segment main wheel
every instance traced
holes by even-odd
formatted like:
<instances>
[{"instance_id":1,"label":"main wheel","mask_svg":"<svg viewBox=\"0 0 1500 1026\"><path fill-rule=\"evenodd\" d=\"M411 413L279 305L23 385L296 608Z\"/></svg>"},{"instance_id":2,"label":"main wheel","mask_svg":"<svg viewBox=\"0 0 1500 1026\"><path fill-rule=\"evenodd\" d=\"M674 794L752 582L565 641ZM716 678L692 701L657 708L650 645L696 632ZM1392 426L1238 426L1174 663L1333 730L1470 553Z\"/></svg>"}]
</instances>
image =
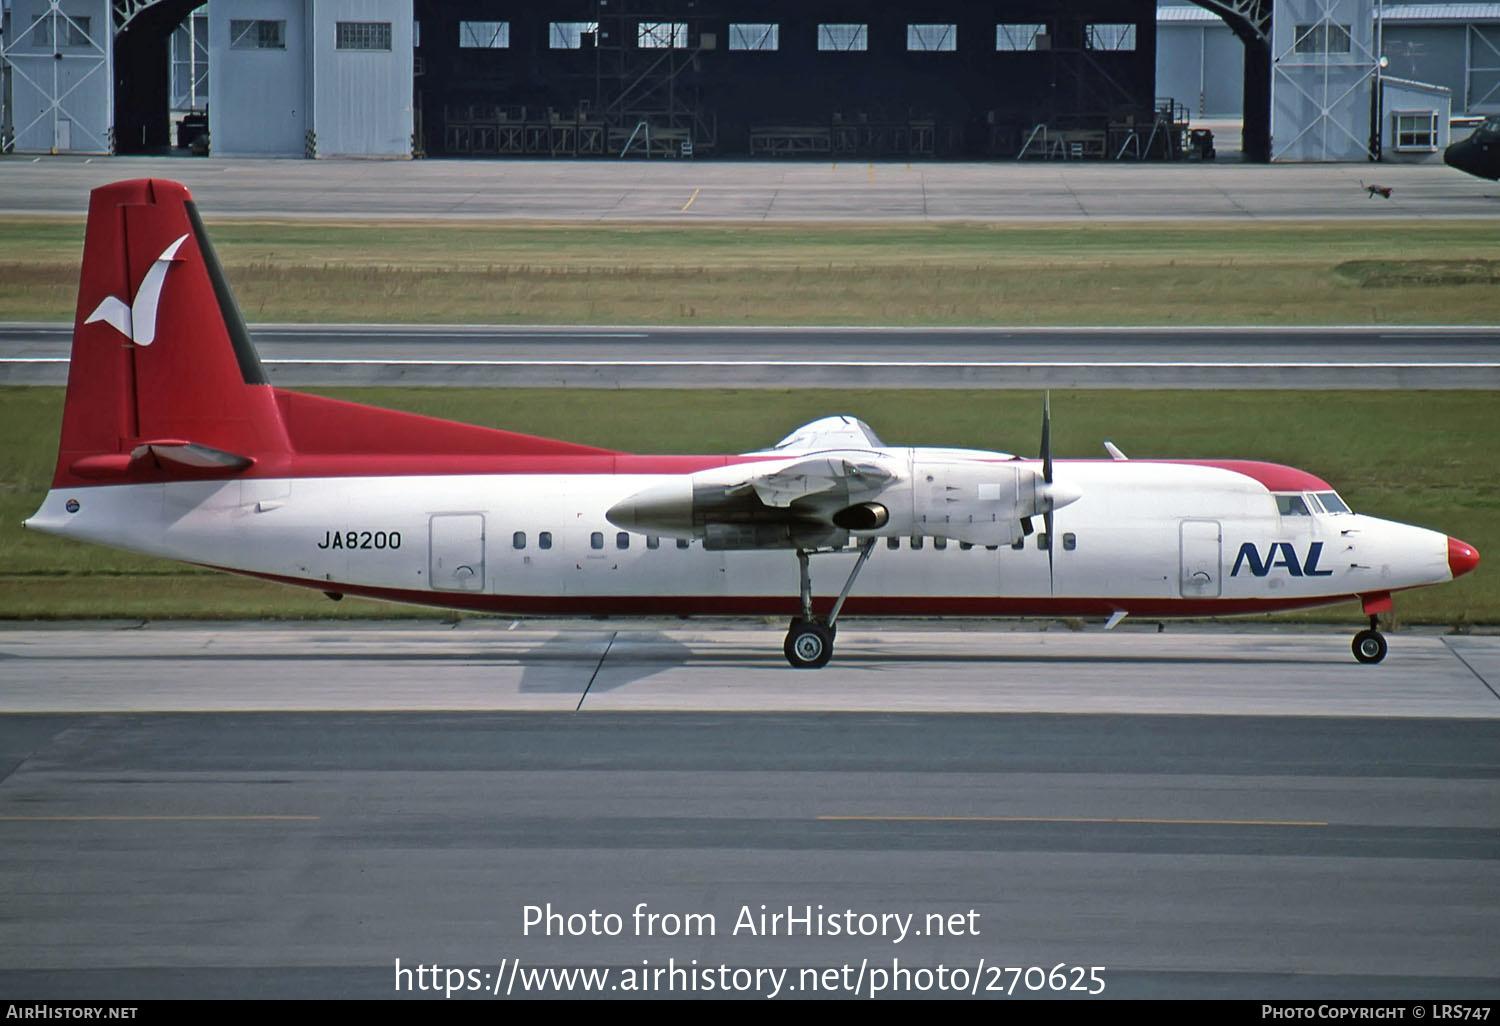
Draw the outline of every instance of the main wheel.
<instances>
[{"instance_id":1,"label":"main wheel","mask_svg":"<svg viewBox=\"0 0 1500 1026\"><path fill-rule=\"evenodd\" d=\"M1361 663L1372 664L1381 662L1387 654L1388 646L1386 641L1382 634L1377 631L1367 629L1359 632L1354 636L1351 647L1356 660Z\"/></svg>"},{"instance_id":2,"label":"main wheel","mask_svg":"<svg viewBox=\"0 0 1500 1026\"><path fill-rule=\"evenodd\" d=\"M829 628L819 623L798 618L793 620L784 643L784 653L790 665L797 669L814 669L824 667L831 659L833 648L833 635Z\"/></svg>"}]
</instances>

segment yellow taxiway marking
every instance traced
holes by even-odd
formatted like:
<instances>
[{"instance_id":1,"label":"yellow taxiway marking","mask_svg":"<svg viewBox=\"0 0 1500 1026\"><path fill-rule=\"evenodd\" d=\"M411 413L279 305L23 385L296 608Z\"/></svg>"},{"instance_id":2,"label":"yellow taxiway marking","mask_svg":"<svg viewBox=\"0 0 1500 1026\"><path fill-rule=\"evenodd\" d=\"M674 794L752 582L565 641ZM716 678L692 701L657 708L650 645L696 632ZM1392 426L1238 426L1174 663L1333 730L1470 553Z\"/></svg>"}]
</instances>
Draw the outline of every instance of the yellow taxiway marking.
<instances>
[{"instance_id":1,"label":"yellow taxiway marking","mask_svg":"<svg viewBox=\"0 0 1500 1026\"><path fill-rule=\"evenodd\" d=\"M873 163L868 165L868 172L869 180L872 184L875 180L874 176Z\"/></svg>"},{"instance_id":2,"label":"yellow taxiway marking","mask_svg":"<svg viewBox=\"0 0 1500 1026\"><path fill-rule=\"evenodd\" d=\"M702 187L695 189L688 201L684 205L679 212L686 212L696 199Z\"/></svg>"},{"instance_id":3,"label":"yellow taxiway marking","mask_svg":"<svg viewBox=\"0 0 1500 1026\"><path fill-rule=\"evenodd\" d=\"M0 815L0 822L80 822L103 821L156 822L183 821L317 821L322 817L314 815L100 815L8 816Z\"/></svg>"},{"instance_id":4,"label":"yellow taxiway marking","mask_svg":"<svg viewBox=\"0 0 1500 1026\"><path fill-rule=\"evenodd\" d=\"M1289 821L1210 819L1125 818L1065 817L935 816L824 815L816 818L821 821L914 822L982 822L1005 823L1043 823L1197 825L1273 826L1326 827L1330 823L1321 821Z\"/></svg>"}]
</instances>

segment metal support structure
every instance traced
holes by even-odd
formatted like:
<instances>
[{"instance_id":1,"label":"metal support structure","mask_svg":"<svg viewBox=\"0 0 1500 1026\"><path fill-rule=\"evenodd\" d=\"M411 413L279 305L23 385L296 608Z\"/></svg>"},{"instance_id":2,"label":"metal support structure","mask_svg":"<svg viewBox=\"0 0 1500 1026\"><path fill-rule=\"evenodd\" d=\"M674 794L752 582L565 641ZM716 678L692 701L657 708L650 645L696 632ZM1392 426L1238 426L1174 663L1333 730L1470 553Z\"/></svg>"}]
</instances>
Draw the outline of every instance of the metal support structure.
<instances>
[{"instance_id":1,"label":"metal support structure","mask_svg":"<svg viewBox=\"0 0 1500 1026\"><path fill-rule=\"evenodd\" d=\"M799 564L799 588L802 620L815 621L812 607L812 587L810 561L812 555L844 552L844 549L806 549L798 548L796 552ZM872 537L859 543L860 553L843 586L825 623L830 628L834 627L844 604L851 591L860 572L871 556L877 539Z\"/></svg>"},{"instance_id":2,"label":"metal support structure","mask_svg":"<svg viewBox=\"0 0 1500 1026\"><path fill-rule=\"evenodd\" d=\"M829 627L835 627L838 616L851 590L860 571L868 560L873 551L876 539L872 536L860 544L861 552L844 585L831 611L827 621Z\"/></svg>"},{"instance_id":3,"label":"metal support structure","mask_svg":"<svg viewBox=\"0 0 1500 1026\"><path fill-rule=\"evenodd\" d=\"M1375 49L1373 0L1284 0L1277 10L1273 33L1273 160L1357 160L1369 157L1371 96L1379 73L1379 56Z\"/></svg>"},{"instance_id":4,"label":"metal support structure","mask_svg":"<svg viewBox=\"0 0 1500 1026\"><path fill-rule=\"evenodd\" d=\"M1219 15L1245 46L1242 104L1243 117L1242 148L1247 160L1261 162L1269 160L1271 155L1271 132L1272 0L1193 0L1196 4Z\"/></svg>"},{"instance_id":5,"label":"metal support structure","mask_svg":"<svg viewBox=\"0 0 1500 1026\"><path fill-rule=\"evenodd\" d=\"M679 156L686 152L713 151L717 141L716 120L703 104L697 78L700 53L721 46L713 21L705 15L663 9L673 6L655 0L602 0L595 5L595 92L592 116L602 121L613 140L630 133L619 155L625 156L644 123L647 129L645 155L651 157L653 145L660 156ZM643 44L642 33L651 33L653 46Z\"/></svg>"},{"instance_id":6,"label":"metal support structure","mask_svg":"<svg viewBox=\"0 0 1500 1026\"><path fill-rule=\"evenodd\" d=\"M1465 50L1464 112L1469 114L1487 112L1500 109L1500 30L1491 25L1470 24L1466 27Z\"/></svg>"},{"instance_id":7,"label":"metal support structure","mask_svg":"<svg viewBox=\"0 0 1500 1026\"><path fill-rule=\"evenodd\" d=\"M0 61L9 69L11 136L8 144L25 152L113 152L112 49L108 20L62 10L57 0L51 0L45 13L30 23L16 26L0 40Z\"/></svg>"}]
</instances>

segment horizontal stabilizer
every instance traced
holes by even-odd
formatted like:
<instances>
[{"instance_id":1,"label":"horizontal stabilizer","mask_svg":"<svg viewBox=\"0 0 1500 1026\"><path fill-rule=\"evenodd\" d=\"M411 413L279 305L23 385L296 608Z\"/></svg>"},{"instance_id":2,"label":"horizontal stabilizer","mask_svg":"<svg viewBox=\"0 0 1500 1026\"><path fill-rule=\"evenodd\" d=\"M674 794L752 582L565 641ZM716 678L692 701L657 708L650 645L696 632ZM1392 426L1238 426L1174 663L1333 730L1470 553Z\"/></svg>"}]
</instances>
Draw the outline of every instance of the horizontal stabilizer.
<instances>
[{"instance_id":1,"label":"horizontal stabilizer","mask_svg":"<svg viewBox=\"0 0 1500 1026\"><path fill-rule=\"evenodd\" d=\"M232 472L246 469L256 462L253 458L184 440L161 439L143 442L133 447L129 453L102 453L79 458L71 462L68 469L80 477L92 479L107 478L131 474L152 458L159 468L169 472L191 472L183 476L200 476L204 472Z\"/></svg>"},{"instance_id":2,"label":"horizontal stabilizer","mask_svg":"<svg viewBox=\"0 0 1500 1026\"><path fill-rule=\"evenodd\" d=\"M254 464L253 458L229 452L184 440L151 440L138 445L131 450L131 460L141 459L148 455L153 455L161 462L199 470L242 470Z\"/></svg>"}]
</instances>

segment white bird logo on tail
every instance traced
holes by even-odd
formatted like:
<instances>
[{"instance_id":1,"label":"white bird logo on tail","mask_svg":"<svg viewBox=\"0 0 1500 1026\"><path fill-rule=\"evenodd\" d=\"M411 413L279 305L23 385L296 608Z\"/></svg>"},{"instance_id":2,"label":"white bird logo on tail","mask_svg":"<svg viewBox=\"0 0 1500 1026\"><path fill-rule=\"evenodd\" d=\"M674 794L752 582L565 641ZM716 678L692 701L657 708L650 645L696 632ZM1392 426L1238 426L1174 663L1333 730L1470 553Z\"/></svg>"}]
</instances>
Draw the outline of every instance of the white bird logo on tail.
<instances>
[{"instance_id":1,"label":"white bird logo on tail","mask_svg":"<svg viewBox=\"0 0 1500 1026\"><path fill-rule=\"evenodd\" d=\"M133 304L129 305L116 296L107 296L84 322L89 324L102 320L111 325L137 345L149 347L154 341L159 300L167 271L177 251L188 236L184 234L166 248L149 269L136 294Z\"/></svg>"}]
</instances>

